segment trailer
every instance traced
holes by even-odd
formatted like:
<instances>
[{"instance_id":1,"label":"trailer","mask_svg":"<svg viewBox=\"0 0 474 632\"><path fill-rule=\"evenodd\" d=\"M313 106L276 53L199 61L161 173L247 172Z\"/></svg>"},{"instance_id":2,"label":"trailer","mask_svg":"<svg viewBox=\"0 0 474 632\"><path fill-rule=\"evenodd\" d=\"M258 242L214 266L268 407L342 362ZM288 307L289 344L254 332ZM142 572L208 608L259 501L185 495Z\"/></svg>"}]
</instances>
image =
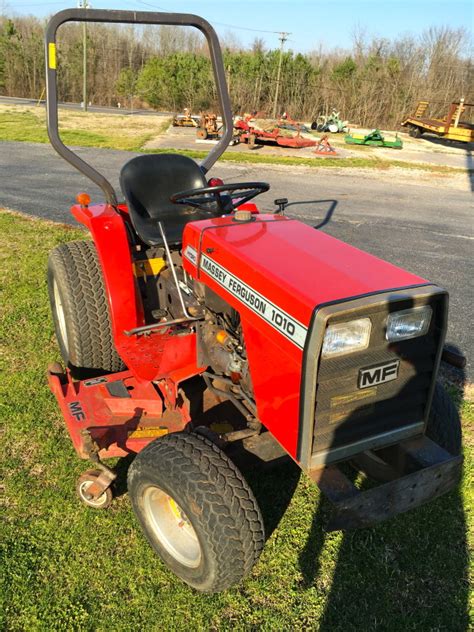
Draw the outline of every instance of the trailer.
<instances>
[{"instance_id":1,"label":"trailer","mask_svg":"<svg viewBox=\"0 0 474 632\"><path fill-rule=\"evenodd\" d=\"M429 101L419 101L415 113L404 120L401 125L408 128L409 135L415 138L419 138L425 133L432 133L443 138L460 142L474 142L474 123L459 120L466 110L465 109L474 107L474 104L464 102L464 98L459 101L451 103L446 116L442 118L431 118L427 116L429 108Z\"/></svg>"}]
</instances>

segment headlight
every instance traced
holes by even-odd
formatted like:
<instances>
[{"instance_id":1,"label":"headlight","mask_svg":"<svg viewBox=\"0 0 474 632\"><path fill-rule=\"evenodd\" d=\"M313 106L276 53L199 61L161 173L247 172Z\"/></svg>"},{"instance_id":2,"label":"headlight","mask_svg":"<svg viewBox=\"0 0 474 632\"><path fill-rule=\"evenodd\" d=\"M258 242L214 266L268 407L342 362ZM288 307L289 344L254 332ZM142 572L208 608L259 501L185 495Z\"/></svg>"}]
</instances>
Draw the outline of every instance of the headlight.
<instances>
[{"instance_id":1,"label":"headlight","mask_svg":"<svg viewBox=\"0 0 474 632\"><path fill-rule=\"evenodd\" d=\"M400 311L389 314L387 321L386 339L389 341L398 341L416 337L426 334L430 325L432 314L432 308L426 304L426 306L418 307Z\"/></svg>"},{"instance_id":2,"label":"headlight","mask_svg":"<svg viewBox=\"0 0 474 632\"><path fill-rule=\"evenodd\" d=\"M341 355L368 348L371 328L371 322L369 318L363 318L353 321L331 325L327 328L324 339L322 351L322 356L327 357Z\"/></svg>"}]
</instances>

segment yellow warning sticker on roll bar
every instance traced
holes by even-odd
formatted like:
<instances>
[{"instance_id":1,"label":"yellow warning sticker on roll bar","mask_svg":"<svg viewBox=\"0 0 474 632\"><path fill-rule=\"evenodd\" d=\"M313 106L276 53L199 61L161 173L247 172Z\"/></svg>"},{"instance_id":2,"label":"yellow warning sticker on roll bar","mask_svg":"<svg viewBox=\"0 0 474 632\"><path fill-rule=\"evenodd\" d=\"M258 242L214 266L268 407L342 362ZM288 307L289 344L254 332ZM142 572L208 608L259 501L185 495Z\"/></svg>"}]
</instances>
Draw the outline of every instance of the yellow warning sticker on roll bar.
<instances>
[{"instance_id":1,"label":"yellow warning sticker on roll bar","mask_svg":"<svg viewBox=\"0 0 474 632\"><path fill-rule=\"evenodd\" d=\"M48 48L48 56L49 68L52 69L56 70L56 44L54 43L49 43Z\"/></svg>"}]
</instances>

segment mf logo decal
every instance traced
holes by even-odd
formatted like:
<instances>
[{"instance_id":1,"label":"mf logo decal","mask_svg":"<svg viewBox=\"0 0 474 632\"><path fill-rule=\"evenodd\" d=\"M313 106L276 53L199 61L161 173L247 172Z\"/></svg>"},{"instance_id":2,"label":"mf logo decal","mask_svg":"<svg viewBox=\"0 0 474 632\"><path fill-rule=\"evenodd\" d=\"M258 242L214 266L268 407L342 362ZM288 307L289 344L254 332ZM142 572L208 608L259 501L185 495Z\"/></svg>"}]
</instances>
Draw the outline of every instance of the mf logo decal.
<instances>
[{"instance_id":1,"label":"mf logo decal","mask_svg":"<svg viewBox=\"0 0 474 632\"><path fill-rule=\"evenodd\" d=\"M365 388L394 380L398 377L399 366L400 362L398 359L391 361L365 368L359 369L358 384L358 388L362 389Z\"/></svg>"},{"instance_id":2,"label":"mf logo decal","mask_svg":"<svg viewBox=\"0 0 474 632\"><path fill-rule=\"evenodd\" d=\"M196 266L197 264L197 250L190 245L187 245L185 251L184 250L184 255L192 264Z\"/></svg>"},{"instance_id":3,"label":"mf logo decal","mask_svg":"<svg viewBox=\"0 0 474 632\"><path fill-rule=\"evenodd\" d=\"M77 421L82 421L86 419L86 416L79 401L76 401L69 403L68 406L70 413L76 420Z\"/></svg>"},{"instance_id":4,"label":"mf logo decal","mask_svg":"<svg viewBox=\"0 0 474 632\"><path fill-rule=\"evenodd\" d=\"M200 267L220 285L247 307L301 349L303 349L308 329L287 313L218 264L206 256L201 254Z\"/></svg>"}]
</instances>

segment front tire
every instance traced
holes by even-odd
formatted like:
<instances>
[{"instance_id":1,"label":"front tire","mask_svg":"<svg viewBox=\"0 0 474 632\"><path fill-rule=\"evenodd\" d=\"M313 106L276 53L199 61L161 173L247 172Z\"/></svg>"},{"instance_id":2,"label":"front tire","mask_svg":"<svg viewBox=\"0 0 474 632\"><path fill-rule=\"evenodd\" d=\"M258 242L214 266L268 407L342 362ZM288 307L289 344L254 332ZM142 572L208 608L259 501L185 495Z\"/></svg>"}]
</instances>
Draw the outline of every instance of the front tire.
<instances>
[{"instance_id":1,"label":"front tire","mask_svg":"<svg viewBox=\"0 0 474 632\"><path fill-rule=\"evenodd\" d=\"M426 435L452 455L457 456L461 454L462 444L462 438L461 421L460 416L451 398L442 385L437 382L435 387L431 409L426 431Z\"/></svg>"},{"instance_id":2,"label":"front tire","mask_svg":"<svg viewBox=\"0 0 474 632\"><path fill-rule=\"evenodd\" d=\"M73 372L79 375L83 372L103 373L122 371L125 367L114 346L108 302L100 265L95 245L89 241L73 241L58 246L51 251L48 262L48 283L49 297L56 335L63 360Z\"/></svg>"},{"instance_id":3,"label":"front tire","mask_svg":"<svg viewBox=\"0 0 474 632\"><path fill-rule=\"evenodd\" d=\"M220 592L237 583L249 573L259 556L264 544L264 530L262 517L253 493L237 468L217 446L199 434L173 433L152 442L137 455L129 470L128 487L134 511L150 544L169 568L179 577L195 589L209 593Z\"/></svg>"}]
</instances>

